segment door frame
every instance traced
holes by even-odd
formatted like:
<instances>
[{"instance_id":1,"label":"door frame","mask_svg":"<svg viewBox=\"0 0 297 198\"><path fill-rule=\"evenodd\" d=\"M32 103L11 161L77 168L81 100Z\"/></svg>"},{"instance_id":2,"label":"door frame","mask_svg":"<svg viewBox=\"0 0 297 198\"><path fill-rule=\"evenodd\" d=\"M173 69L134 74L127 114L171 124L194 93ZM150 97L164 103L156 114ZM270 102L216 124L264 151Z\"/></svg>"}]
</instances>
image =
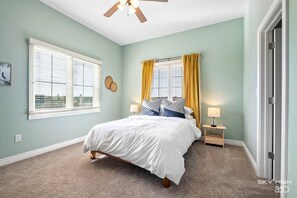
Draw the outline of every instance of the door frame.
<instances>
[{"instance_id":1,"label":"door frame","mask_svg":"<svg viewBox=\"0 0 297 198\"><path fill-rule=\"evenodd\" d=\"M287 149L288 137L287 128L288 124L287 120L288 116L288 0L274 0L259 27L257 31L257 40L258 44L257 49L257 57L258 61L257 68L257 134L257 176L260 177L267 178L267 161L268 155L266 138L267 138L267 106L268 102L267 97L266 81L268 58L268 45L267 32L273 29L281 19L282 21L282 108L281 117L282 115L281 124L281 145L281 180L283 181L288 179L287 170ZM281 197L286 197L286 193L281 193ZM282 187L284 184L281 184Z\"/></svg>"}]
</instances>

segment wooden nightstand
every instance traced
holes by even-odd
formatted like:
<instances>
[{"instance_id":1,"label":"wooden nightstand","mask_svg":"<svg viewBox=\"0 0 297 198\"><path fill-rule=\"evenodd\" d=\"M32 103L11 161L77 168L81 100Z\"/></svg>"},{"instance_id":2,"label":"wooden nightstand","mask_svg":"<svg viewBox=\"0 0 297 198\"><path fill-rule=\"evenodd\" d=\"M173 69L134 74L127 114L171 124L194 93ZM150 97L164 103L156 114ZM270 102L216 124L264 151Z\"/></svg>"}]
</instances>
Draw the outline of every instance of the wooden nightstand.
<instances>
[{"instance_id":1,"label":"wooden nightstand","mask_svg":"<svg viewBox=\"0 0 297 198\"><path fill-rule=\"evenodd\" d=\"M224 130L226 130L226 128L225 126L221 126L213 127L209 125L203 125L204 133L204 144L210 143L208 144L214 144L223 146L224 149ZM210 134L206 131L208 130L219 130L222 132L219 134Z\"/></svg>"}]
</instances>

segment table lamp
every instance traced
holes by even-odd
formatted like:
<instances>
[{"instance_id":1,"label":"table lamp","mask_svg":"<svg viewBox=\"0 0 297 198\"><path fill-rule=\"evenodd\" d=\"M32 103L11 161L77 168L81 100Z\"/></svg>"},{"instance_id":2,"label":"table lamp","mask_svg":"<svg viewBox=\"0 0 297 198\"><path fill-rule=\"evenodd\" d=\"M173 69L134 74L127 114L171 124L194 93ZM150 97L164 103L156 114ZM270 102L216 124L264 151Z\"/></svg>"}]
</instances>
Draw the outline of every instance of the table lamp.
<instances>
[{"instance_id":1,"label":"table lamp","mask_svg":"<svg viewBox=\"0 0 297 198\"><path fill-rule=\"evenodd\" d=\"M214 127L218 126L215 124L215 119L216 117L220 117L220 108L214 107L208 107L208 116L211 117L212 117L212 125L210 126Z\"/></svg>"},{"instance_id":2,"label":"table lamp","mask_svg":"<svg viewBox=\"0 0 297 198\"><path fill-rule=\"evenodd\" d=\"M130 112L135 114L136 113L139 111L139 105L137 104L131 104L130 107Z\"/></svg>"}]
</instances>

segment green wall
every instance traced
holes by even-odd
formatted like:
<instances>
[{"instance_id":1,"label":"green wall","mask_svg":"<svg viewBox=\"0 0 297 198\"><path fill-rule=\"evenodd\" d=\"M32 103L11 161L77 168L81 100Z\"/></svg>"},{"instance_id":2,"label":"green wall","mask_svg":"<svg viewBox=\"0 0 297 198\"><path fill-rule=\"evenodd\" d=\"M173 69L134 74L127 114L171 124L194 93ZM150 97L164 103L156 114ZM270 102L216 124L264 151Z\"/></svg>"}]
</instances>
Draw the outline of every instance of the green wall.
<instances>
[{"instance_id":1,"label":"green wall","mask_svg":"<svg viewBox=\"0 0 297 198\"><path fill-rule=\"evenodd\" d=\"M244 111L244 141L246 145L251 153L255 161L257 160L257 98L256 94L257 84L257 30L273 0L249 0L248 3L244 19L244 83L244 98L243 96L244 103L243 107Z\"/></svg>"},{"instance_id":2,"label":"green wall","mask_svg":"<svg viewBox=\"0 0 297 198\"><path fill-rule=\"evenodd\" d=\"M141 60L151 59L173 57L191 53L202 53L201 66L201 82L202 104L202 123L208 123L211 121L207 116L207 107L215 105L221 107L221 117L218 122L227 125L226 138L231 139L242 140L243 136L243 50L243 18L233 20L192 30L129 45L123 47L123 87L124 91L122 97L122 117L129 115L129 107L131 103L140 103L141 85L141 75L142 69Z\"/></svg>"},{"instance_id":3,"label":"green wall","mask_svg":"<svg viewBox=\"0 0 297 198\"><path fill-rule=\"evenodd\" d=\"M297 35L297 0L289 0L289 105L288 138L288 171L289 179L292 180L292 185L289 186L290 190L289 194L289 198L297 198L297 169L296 171L297 165L297 131L296 127L297 115L297 77L296 79L297 73Z\"/></svg>"},{"instance_id":4,"label":"green wall","mask_svg":"<svg viewBox=\"0 0 297 198\"><path fill-rule=\"evenodd\" d=\"M90 30L56 11L37 0L0 0L0 61L8 62L12 64L12 86L0 86L0 159L9 156L79 137L84 136L90 129L95 124L119 118L120 100L122 87L120 82L122 81L121 71L122 65L122 47ZM101 80L101 112L97 113L38 120L28 120L26 113L28 109L28 48L27 39L30 37L35 38L103 61ZM103 84L105 75L112 75L119 85L119 91L116 93L112 93L104 88ZM23 137L23 141L19 143L14 143L14 134L22 133Z\"/></svg>"}]
</instances>

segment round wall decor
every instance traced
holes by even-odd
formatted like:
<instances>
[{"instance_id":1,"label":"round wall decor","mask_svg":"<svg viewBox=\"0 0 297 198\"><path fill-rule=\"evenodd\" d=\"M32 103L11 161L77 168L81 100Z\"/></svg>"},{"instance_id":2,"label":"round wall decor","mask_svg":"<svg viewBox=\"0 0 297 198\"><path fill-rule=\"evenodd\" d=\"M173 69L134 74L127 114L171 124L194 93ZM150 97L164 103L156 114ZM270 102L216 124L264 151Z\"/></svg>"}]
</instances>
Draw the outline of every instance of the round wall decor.
<instances>
[{"instance_id":1,"label":"round wall decor","mask_svg":"<svg viewBox=\"0 0 297 198\"><path fill-rule=\"evenodd\" d=\"M113 78L111 76L107 76L105 79L105 86L109 91L111 89L111 85L113 82Z\"/></svg>"},{"instance_id":2,"label":"round wall decor","mask_svg":"<svg viewBox=\"0 0 297 198\"><path fill-rule=\"evenodd\" d=\"M111 84L111 90L112 92L116 92L118 88L117 83L113 82Z\"/></svg>"}]
</instances>

